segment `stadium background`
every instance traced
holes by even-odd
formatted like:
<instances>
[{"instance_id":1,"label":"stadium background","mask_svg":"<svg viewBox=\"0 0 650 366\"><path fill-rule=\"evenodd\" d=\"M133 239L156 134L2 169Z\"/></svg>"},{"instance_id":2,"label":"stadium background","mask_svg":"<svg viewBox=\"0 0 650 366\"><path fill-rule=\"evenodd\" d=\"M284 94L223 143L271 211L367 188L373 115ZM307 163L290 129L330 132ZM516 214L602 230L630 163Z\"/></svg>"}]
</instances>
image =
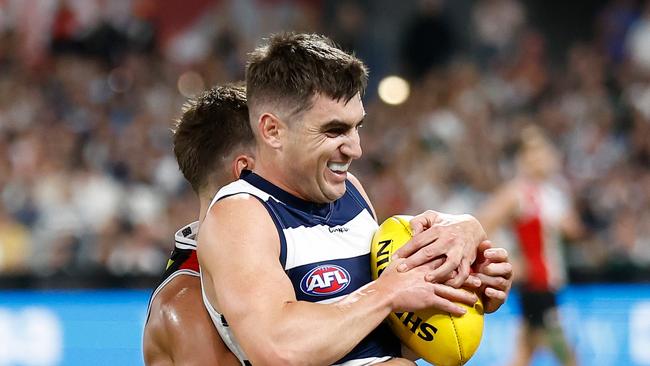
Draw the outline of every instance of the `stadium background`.
<instances>
[{"instance_id":1,"label":"stadium background","mask_svg":"<svg viewBox=\"0 0 650 366\"><path fill-rule=\"evenodd\" d=\"M564 154L563 169L575 198L579 213L590 234L582 241L565 246L572 284L562 295L563 322L585 365L650 365L650 133L650 2L627 0L589 1L536 1L492 0L404 1L172 0L0 0L0 365L32 365L141 364L140 338L148 296L164 265L174 230L197 216L198 203L179 172L172 154L169 129L186 98L212 85L242 78L245 56L264 35L284 29L325 33L366 61L372 73L365 101L368 116L362 132L363 159L352 166L367 188L381 219L394 213L414 213L428 207L450 212L472 212L499 183L513 175L513 144L522 125L532 122L542 127ZM485 338L471 365L504 365L512 351L518 310L515 291L504 308L488 318ZM410 95L401 105L378 93L379 82L389 75L398 75L409 81ZM494 240L516 252L506 232ZM540 353L534 365L554 365L547 354Z\"/></svg>"}]
</instances>

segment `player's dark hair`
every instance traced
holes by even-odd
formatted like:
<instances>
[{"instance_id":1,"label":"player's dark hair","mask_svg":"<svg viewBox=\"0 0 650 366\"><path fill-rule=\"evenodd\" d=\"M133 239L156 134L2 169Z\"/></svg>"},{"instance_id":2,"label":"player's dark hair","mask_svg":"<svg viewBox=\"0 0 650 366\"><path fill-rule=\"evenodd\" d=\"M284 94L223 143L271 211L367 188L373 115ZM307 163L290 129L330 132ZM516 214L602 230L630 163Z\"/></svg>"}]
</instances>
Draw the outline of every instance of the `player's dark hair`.
<instances>
[{"instance_id":1,"label":"player's dark hair","mask_svg":"<svg viewBox=\"0 0 650 366\"><path fill-rule=\"evenodd\" d=\"M286 107L291 114L298 113L310 109L312 105L312 98L319 93L338 101L343 100L347 102L358 93L362 95L366 88L368 75L367 69L362 61L338 48L333 41L324 36L312 34L282 33L273 35L268 39L266 44L255 49L250 55L246 70L247 95L251 112L256 113L259 105L280 105Z\"/></svg>"},{"instance_id":2,"label":"player's dark hair","mask_svg":"<svg viewBox=\"0 0 650 366\"><path fill-rule=\"evenodd\" d=\"M234 85L216 86L187 101L183 108L182 116L177 120L173 130L173 150L182 173L197 194L201 188L205 187L214 173L222 171L224 160L229 159L236 148L250 148L254 143L254 137L248 119L248 110L246 102L246 92L243 86Z\"/></svg>"}]
</instances>

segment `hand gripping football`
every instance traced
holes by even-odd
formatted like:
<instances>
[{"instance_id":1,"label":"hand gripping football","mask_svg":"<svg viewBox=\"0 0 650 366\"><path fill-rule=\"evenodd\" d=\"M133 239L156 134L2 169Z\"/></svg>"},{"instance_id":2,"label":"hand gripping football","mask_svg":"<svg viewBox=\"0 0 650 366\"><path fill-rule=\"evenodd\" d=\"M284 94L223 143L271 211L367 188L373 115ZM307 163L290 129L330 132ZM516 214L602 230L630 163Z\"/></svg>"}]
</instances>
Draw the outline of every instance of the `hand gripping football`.
<instances>
[{"instance_id":1,"label":"hand gripping football","mask_svg":"<svg viewBox=\"0 0 650 366\"><path fill-rule=\"evenodd\" d=\"M459 318L442 311L434 309L429 309L412 312L401 312L391 313L387 320L392 330L403 343L425 360L437 366L443 366L462 365L468 361L478 348L482 335L484 322L482 304L480 300L471 307L460 304L467 309L467 313ZM412 237L410 225L411 216L398 215L389 218L380 225L373 238L371 248L371 267L373 279L378 278L382 271L389 265L392 254Z\"/></svg>"}]
</instances>

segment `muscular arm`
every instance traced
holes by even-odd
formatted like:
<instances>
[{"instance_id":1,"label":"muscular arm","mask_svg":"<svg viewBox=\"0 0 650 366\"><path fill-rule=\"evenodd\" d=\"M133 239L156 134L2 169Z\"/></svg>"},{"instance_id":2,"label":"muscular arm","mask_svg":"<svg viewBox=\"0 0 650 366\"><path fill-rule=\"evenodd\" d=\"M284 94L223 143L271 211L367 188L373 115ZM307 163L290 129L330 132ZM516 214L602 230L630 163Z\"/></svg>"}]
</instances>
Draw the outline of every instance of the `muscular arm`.
<instances>
[{"instance_id":1,"label":"muscular arm","mask_svg":"<svg viewBox=\"0 0 650 366\"><path fill-rule=\"evenodd\" d=\"M224 344L213 325L203 305L199 277L180 275L167 284L157 295L152 304L150 317L145 328L144 341L144 350L145 364L151 366L178 365L193 365L238 366L240 363Z\"/></svg>"},{"instance_id":2,"label":"muscular arm","mask_svg":"<svg viewBox=\"0 0 650 366\"><path fill-rule=\"evenodd\" d=\"M202 225L199 238L199 258L205 278L206 293L212 304L224 314L248 358L256 365L292 365L331 364L349 352L360 341L383 321L390 312L396 309L416 309L434 306L458 314L462 313L461 308L438 296L437 292L452 298L455 290L425 282L422 269L400 274L392 268L385 271L379 280L370 283L336 303L320 304L296 300L293 287L279 262L279 238L275 227L266 210L257 199L247 196L234 196L220 201L213 206ZM466 298L459 291L457 300L469 302L474 299Z\"/></svg>"}]
</instances>

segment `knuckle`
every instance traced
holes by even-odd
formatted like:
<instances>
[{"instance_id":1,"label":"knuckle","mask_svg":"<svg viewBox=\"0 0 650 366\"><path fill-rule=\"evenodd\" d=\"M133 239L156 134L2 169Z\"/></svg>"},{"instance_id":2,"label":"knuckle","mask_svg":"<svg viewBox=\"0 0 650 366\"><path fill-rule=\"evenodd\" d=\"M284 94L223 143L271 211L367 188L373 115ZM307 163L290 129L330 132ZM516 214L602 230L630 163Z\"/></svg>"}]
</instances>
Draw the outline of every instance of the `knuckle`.
<instances>
[{"instance_id":1,"label":"knuckle","mask_svg":"<svg viewBox=\"0 0 650 366\"><path fill-rule=\"evenodd\" d=\"M454 232L450 232L445 234L444 241L445 243L450 246L458 246L462 244L462 242Z\"/></svg>"},{"instance_id":2,"label":"knuckle","mask_svg":"<svg viewBox=\"0 0 650 366\"><path fill-rule=\"evenodd\" d=\"M425 258L430 260L435 258L436 256L436 249L431 246L426 246L428 247L424 247L422 251Z\"/></svg>"},{"instance_id":3,"label":"knuckle","mask_svg":"<svg viewBox=\"0 0 650 366\"><path fill-rule=\"evenodd\" d=\"M460 266L461 260L462 259L460 256L456 255L453 255L447 258L447 259L454 268L456 268Z\"/></svg>"},{"instance_id":4,"label":"knuckle","mask_svg":"<svg viewBox=\"0 0 650 366\"><path fill-rule=\"evenodd\" d=\"M505 278L501 277L496 277L495 280L495 287L497 287L500 289L502 289L506 287L507 285L507 281Z\"/></svg>"}]
</instances>

